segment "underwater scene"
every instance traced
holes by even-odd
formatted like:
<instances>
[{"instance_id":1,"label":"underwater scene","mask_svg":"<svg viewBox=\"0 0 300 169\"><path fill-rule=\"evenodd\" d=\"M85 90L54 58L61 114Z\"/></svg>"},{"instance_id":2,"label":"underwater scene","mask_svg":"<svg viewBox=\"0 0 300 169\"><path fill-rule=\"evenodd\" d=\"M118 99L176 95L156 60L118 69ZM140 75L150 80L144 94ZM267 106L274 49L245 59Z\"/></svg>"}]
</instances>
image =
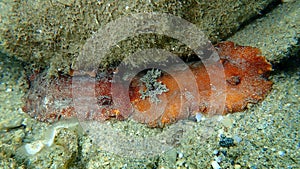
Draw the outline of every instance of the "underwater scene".
<instances>
[{"instance_id":1,"label":"underwater scene","mask_svg":"<svg viewBox=\"0 0 300 169\"><path fill-rule=\"evenodd\" d=\"M300 66L299 48L300 26L300 1L296 0L164 0L146 1L140 0L0 0L0 168L7 169L184 169L300 169Z\"/></svg>"}]
</instances>

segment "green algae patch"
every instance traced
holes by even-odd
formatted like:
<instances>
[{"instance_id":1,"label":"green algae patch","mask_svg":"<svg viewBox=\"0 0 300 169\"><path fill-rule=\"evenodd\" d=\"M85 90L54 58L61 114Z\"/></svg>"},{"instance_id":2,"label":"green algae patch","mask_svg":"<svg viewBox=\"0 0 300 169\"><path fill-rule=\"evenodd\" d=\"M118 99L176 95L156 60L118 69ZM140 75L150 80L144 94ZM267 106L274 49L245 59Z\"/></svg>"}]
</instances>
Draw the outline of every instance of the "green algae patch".
<instances>
[{"instance_id":1,"label":"green algae patch","mask_svg":"<svg viewBox=\"0 0 300 169\"><path fill-rule=\"evenodd\" d=\"M15 56L19 59L27 63L27 68L31 70L36 69L48 69L48 75L53 76L60 74L69 74L71 67L78 55L87 39L91 37L97 30L111 21L121 17L136 13L147 12L169 13L181 17L194 24L204 31L210 40L216 42L227 37L235 32L239 27L242 24L258 14L262 10L268 6L274 0L247 1L243 0L238 2L233 0L227 1L199 1L195 0L181 1L168 1L164 0L152 1L114 1L110 0L98 1L94 0L90 1L68 0L36 1L32 0L26 1L10 1L6 0L1 2L1 6L11 10L3 10L1 20L0 40L2 41L2 49L11 56ZM173 39L168 38L162 35L147 35L140 37L132 37L117 44L108 55L103 63L105 67L117 64L125 57L140 49L157 47L165 49L184 57L188 57L190 53L187 47Z\"/></svg>"}]
</instances>

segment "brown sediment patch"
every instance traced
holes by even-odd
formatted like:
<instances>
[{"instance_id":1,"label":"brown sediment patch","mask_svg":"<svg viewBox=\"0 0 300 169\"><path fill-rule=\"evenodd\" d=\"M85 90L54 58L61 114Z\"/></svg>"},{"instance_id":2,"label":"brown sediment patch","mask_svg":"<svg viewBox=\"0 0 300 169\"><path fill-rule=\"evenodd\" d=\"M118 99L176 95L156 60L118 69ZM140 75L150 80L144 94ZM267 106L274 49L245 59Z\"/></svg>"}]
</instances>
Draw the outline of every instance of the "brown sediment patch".
<instances>
[{"instance_id":1,"label":"brown sediment patch","mask_svg":"<svg viewBox=\"0 0 300 169\"><path fill-rule=\"evenodd\" d=\"M176 75L176 79L166 72L157 80L162 82L169 90L158 96L161 102L157 103L152 103L149 98L142 99L139 91L146 88L140 81L140 77L136 76L131 83L128 94L122 84L115 84L118 91L115 91L119 98L125 98L129 93L130 102L118 102L117 106L113 101L111 91L111 76L104 77L99 79L89 76L76 76L76 85L72 84L72 77L65 76L53 79L45 79L42 75L38 75L32 83L27 95L24 99L25 103L23 110L35 118L41 121L52 122L62 118L72 117L78 115L81 119L102 121L114 118L121 120L131 118L139 122L144 123L152 127L161 127L193 115L197 112L207 113L210 106L220 107L219 103L209 100L212 93L210 82L210 78L206 70L210 67L216 66L213 64L204 66L200 63L189 63L190 70L174 70ZM224 91L226 95L225 108L221 113L224 114L236 112L244 110L249 103L256 103L264 98L271 88L272 82L267 79L272 68L270 64L261 54L258 48L238 46L231 42L223 42L215 45L220 57L220 61L224 67L226 84L226 90ZM192 71L197 84L200 97L190 99L187 92L182 92L176 80L180 79L186 82L184 87L188 88L196 85L186 75L186 71ZM74 105L74 99L80 99L76 101L77 105ZM84 110L84 112L79 111Z\"/></svg>"}]
</instances>

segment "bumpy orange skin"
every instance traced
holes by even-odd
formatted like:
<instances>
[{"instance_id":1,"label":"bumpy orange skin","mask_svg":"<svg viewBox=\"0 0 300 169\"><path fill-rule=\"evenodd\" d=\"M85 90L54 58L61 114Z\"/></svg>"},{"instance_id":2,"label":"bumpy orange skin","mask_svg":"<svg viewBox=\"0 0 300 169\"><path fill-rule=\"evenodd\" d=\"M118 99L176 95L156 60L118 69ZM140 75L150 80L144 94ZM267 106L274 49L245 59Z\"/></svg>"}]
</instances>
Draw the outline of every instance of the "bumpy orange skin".
<instances>
[{"instance_id":1,"label":"bumpy orange skin","mask_svg":"<svg viewBox=\"0 0 300 169\"><path fill-rule=\"evenodd\" d=\"M120 102L117 105L112 102L111 87L111 78L107 77L99 80L93 83L92 77L78 77L80 82L78 85L86 88L77 87L76 90L72 89L72 77L63 77L49 80L43 79L43 76L37 76L31 84L31 88L25 98L25 107L22 109L32 116L41 121L53 122L61 118L67 118L77 116L86 120L96 120L100 121L115 118L121 120L131 118L139 122L144 123L151 127L161 127L193 115L197 112L207 113L209 106L220 107L219 103L210 100L211 90L209 77L205 67L199 63L189 64L190 70L182 70L174 72L177 79L184 81L186 88L192 88L195 84L190 80L185 71L192 71L198 87L195 91L199 92L201 97L190 100L184 97L185 93L181 91L179 86L174 78L168 74L164 74L157 80L162 82L170 90L158 96L161 102L157 103L151 103L149 97L142 101L139 91L146 88L139 81L140 77L135 77L131 83L128 94L122 84L116 84L118 91L115 91L121 99L129 95L130 103ZM224 67L226 84L226 91L222 91L226 93L225 109L220 113L224 114L242 111L246 108L248 103L256 103L263 99L270 90L272 86L272 82L267 79L272 68L270 63L262 56L259 49L251 47L245 47L236 45L232 42L224 42L216 45L216 49L220 57L220 61ZM93 99L97 98L98 109L92 106L88 112L76 112L73 102L74 91L76 96L83 97L82 105L88 105Z\"/></svg>"},{"instance_id":2,"label":"bumpy orange skin","mask_svg":"<svg viewBox=\"0 0 300 169\"><path fill-rule=\"evenodd\" d=\"M271 88L272 82L267 79L269 73L272 69L271 65L261 54L260 50L256 48L250 47L237 46L232 42L225 42L215 45L220 57L220 61L224 67L226 84L226 96L225 109L220 113L224 114L243 111L249 103L256 103L264 98ZM176 77L180 79L184 79L185 84L188 88L193 86L193 82L187 78L195 78L198 86L198 91L201 97L196 99L197 105L186 104L187 101L184 96L184 93L180 92L180 89L173 78L169 75L165 75L158 79L169 88L168 92L162 94L159 98L166 98L167 102L168 102L164 111L161 116L150 122L152 123L146 122L151 126L162 126L168 124L195 114L197 112L207 113L209 107L214 105L217 110L220 106L218 102L210 101L211 90L209 77L206 68L209 68L215 65L209 65L205 68L203 65L199 64L195 66L190 66L190 71L191 69L195 77L186 77L186 70L176 72ZM133 105L141 112L143 112L143 116L139 118L134 118L138 121L145 122L145 118L154 113L153 111L149 110L149 106L150 102L149 99L141 100L138 93L134 93L138 96L134 96L132 100Z\"/></svg>"},{"instance_id":3,"label":"bumpy orange skin","mask_svg":"<svg viewBox=\"0 0 300 169\"><path fill-rule=\"evenodd\" d=\"M226 42L216 45L217 49L224 67L226 78L227 84L226 113L238 112L244 110L248 103L256 103L264 98L271 89L273 83L267 79L272 68L271 64L262 56L260 50L256 48L245 46L237 46L232 42ZM237 84L234 79L237 75L239 79Z\"/></svg>"}]
</instances>

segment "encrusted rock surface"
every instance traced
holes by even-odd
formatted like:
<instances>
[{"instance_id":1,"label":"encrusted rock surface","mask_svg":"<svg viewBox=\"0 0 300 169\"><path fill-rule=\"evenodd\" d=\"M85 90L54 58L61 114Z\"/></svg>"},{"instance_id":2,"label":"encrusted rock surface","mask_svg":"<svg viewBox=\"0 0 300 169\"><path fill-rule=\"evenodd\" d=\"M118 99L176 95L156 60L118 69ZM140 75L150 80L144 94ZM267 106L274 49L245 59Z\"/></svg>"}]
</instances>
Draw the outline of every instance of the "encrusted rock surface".
<instances>
[{"instance_id":1,"label":"encrusted rock surface","mask_svg":"<svg viewBox=\"0 0 300 169\"><path fill-rule=\"evenodd\" d=\"M181 1L174 0L170 1L163 0L155 1L119 1L109 0L99 1L95 0L91 1L83 0L65 1L61 0L49 1L37 1L33 0L25 1L16 1L4 0L1 4L1 20L0 41L2 41L2 48L8 54L26 62L29 69L50 68L47 74L56 76L60 73L69 74L71 65L75 60L82 49L83 43L102 27L111 21L123 16L135 13L144 12L152 12L169 13L183 18L199 27L207 36L211 41L216 42L233 34L241 25L260 13L264 9L276 0L261 0L257 1L251 0L250 2L246 0L240 1L231 0L226 2L221 0L215 1L206 0L202 1L195 0ZM113 46L108 58L103 63L104 66L117 63L124 57L129 55L139 49L151 48L156 47L165 49L186 57L190 52L182 42L159 35L142 35L135 37L131 37ZM109 34L106 36L118 36Z\"/></svg>"},{"instance_id":2,"label":"encrusted rock surface","mask_svg":"<svg viewBox=\"0 0 300 169\"><path fill-rule=\"evenodd\" d=\"M228 39L237 43L241 45L247 45L260 48L262 50L262 54L272 63L276 64L283 60L287 60L291 56L299 55L299 51L300 47L299 43L300 35L300 15L299 11L300 5L300 1L295 1L287 2L279 5L264 17L257 19L250 24L246 26Z\"/></svg>"}]
</instances>

